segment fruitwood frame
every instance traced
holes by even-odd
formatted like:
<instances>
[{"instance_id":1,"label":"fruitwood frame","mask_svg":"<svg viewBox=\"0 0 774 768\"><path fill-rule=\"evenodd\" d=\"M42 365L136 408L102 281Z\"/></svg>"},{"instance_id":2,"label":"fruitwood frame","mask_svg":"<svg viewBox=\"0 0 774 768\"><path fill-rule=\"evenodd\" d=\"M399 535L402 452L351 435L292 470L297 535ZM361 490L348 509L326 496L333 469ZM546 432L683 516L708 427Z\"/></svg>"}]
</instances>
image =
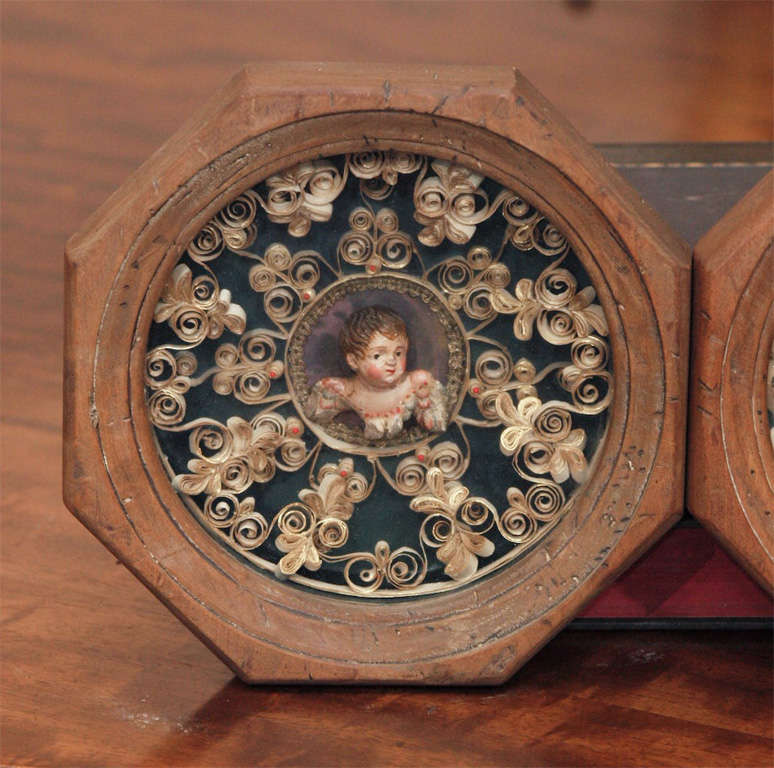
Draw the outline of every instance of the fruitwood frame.
<instances>
[{"instance_id":1,"label":"fruitwood frame","mask_svg":"<svg viewBox=\"0 0 774 768\"><path fill-rule=\"evenodd\" d=\"M688 464L687 507L769 593L774 592L774 459L766 401L766 381L774 336L774 172L768 174L697 243L694 256L694 280L691 391Z\"/></svg>"},{"instance_id":2,"label":"fruitwood frame","mask_svg":"<svg viewBox=\"0 0 774 768\"><path fill-rule=\"evenodd\" d=\"M91 217L67 245L64 497L73 513L191 629L246 681L336 681L453 684L502 682L682 515L690 270L688 250L590 146L586 144L516 70L497 68L442 68L272 64L246 68L188 122ZM155 304L177 260L193 236L229 200L266 177L304 160L367 148L395 148L461 162L494 179L537 206L564 231L594 283L609 323L616 386L607 435L593 474L578 496L575 509L525 558L467 589L400 603L357 603L302 591L251 570L220 547L200 528L173 489L156 451L145 407L143 375L146 342Z\"/></svg>"}]
</instances>

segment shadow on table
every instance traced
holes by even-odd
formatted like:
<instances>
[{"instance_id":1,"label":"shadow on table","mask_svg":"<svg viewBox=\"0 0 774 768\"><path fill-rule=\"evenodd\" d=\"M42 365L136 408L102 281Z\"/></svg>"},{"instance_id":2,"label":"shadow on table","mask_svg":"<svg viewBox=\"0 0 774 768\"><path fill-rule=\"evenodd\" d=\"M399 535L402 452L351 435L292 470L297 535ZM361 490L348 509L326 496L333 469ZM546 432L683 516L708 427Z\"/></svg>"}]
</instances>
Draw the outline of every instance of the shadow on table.
<instances>
[{"instance_id":1,"label":"shadow on table","mask_svg":"<svg viewBox=\"0 0 774 768\"><path fill-rule=\"evenodd\" d=\"M233 678L141 760L141 764L166 766L269 764L306 766L379 764L402 765L467 765L540 764L550 760L578 760L578 753L564 746L567 733L584 733L609 716L609 704L603 700L623 687L629 693L647 685L675 662L651 643L642 645L646 633L564 632L503 686L480 688L356 687L352 686L249 686Z\"/></svg>"}]
</instances>

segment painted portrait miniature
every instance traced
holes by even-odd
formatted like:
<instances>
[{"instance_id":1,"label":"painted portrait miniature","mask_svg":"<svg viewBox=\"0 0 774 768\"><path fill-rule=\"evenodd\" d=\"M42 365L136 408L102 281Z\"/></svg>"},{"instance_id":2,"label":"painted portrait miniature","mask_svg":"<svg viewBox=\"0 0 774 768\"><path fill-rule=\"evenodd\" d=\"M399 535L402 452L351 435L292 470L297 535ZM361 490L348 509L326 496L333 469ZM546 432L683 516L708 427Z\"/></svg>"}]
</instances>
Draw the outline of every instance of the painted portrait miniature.
<instances>
[{"instance_id":1,"label":"painted portrait miniature","mask_svg":"<svg viewBox=\"0 0 774 768\"><path fill-rule=\"evenodd\" d=\"M352 377L325 377L315 384L306 405L306 414L312 420L322 425L328 424L340 414L353 411L362 419L364 438L373 440L395 437L403 431L405 423L412 419L429 432L440 432L446 429L448 419L444 386L429 371L421 369L406 371L410 339L404 320L394 311L384 306L374 305L355 310L347 319L339 335L339 349L347 365L353 372Z\"/></svg>"}]
</instances>

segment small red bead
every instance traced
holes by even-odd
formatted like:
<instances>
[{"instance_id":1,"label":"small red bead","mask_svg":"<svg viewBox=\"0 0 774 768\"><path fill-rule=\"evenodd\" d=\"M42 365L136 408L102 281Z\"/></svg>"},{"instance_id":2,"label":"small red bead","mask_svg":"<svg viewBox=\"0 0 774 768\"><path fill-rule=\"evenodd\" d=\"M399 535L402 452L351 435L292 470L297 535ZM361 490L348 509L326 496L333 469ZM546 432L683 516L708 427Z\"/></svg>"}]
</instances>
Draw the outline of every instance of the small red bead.
<instances>
[{"instance_id":1,"label":"small red bead","mask_svg":"<svg viewBox=\"0 0 774 768\"><path fill-rule=\"evenodd\" d=\"M376 266L372 264L368 266L368 270L372 272L375 272L376 270Z\"/></svg>"},{"instance_id":2,"label":"small red bead","mask_svg":"<svg viewBox=\"0 0 774 768\"><path fill-rule=\"evenodd\" d=\"M273 379L276 378L276 372L272 371L269 373L269 377Z\"/></svg>"},{"instance_id":3,"label":"small red bead","mask_svg":"<svg viewBox=\"0 0 774 768\"><path fill-rule=\"evenodd\" d=\"M298 434L299 432L299 427L295 426L297 427L293 427L292 430L293 434Z\"/></svg>"},{"instance_id":4,"label":"small red bead","mask_svg":"<svg viewBox=\"0 0 774 768\"><path fill-rule=\"evenodd\" d=\"M472 391L474 394L478 394L480 392L480 388L478 387L473 387Z\"/></svg>"},{"instance_id":5,"label":"small red bead","mask_svg":"<svg viewBox=\"0 0 774 768\"><path fill-rule=\"evenodd\" d=\"M418 454L417 457L420 462L424 462L426 457L425 458L425 454Z\"/></svg>"},{"instance_id":6,"label":"small red bead","mask_svg":"<svg viewBox=\"0 0 774 768\"><path fill-rule=\"evenodd\" d=\"M340 474L342 477L346 477L348 473L347 472L346 470L342 470L341 469Z\"/></svg>"}]
</instances>

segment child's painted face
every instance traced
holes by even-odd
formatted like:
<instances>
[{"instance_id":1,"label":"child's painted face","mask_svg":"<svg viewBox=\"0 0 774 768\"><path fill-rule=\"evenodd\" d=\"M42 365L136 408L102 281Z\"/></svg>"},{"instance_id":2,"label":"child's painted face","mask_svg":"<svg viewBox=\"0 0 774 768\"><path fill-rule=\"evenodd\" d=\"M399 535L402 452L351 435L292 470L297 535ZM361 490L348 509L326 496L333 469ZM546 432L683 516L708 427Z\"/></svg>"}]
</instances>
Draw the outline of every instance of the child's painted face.
<instances>
[{"instance_id":1,"label":"child's painted face","mask_svg":"<svg viewBox=\"0 0 774 768\"><path fill-rule=\"evenodd\" d=\"M405 371L408 340L404 335L390 338L377 331L371 337L367 348L362 356L358 357L351 354L347 356L347 361L354 371L372 387L387 388L394 386L400 379Z\"/></svg>"}]
</instances>

